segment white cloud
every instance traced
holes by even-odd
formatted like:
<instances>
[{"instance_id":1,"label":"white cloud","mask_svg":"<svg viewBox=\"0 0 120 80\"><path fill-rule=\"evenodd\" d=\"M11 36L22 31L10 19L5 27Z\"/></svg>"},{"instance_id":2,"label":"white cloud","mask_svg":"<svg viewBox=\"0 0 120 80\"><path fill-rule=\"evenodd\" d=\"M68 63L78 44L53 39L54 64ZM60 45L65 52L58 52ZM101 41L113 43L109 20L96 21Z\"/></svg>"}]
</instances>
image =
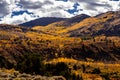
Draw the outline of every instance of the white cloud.
<instances>
[{"instance_id":1,"label":"white cloud","mask_svg":"<svg viewBox=\"0 0 120 80\"><path fill-rule=\"evenodd\" d=\"M6 17L2 18L2 21L0 23L3 24L1 23L8 24L18 24L31 20L35 19L37 17L33 17L32 13L31 15L29 15L26 13L24 13L24 14L16 16L13 16L11 19L11 14L7 15Z\"/></svg>"},{"instance_id":2,"label":"white cloud","mask_svg":"<svg viewBox=\"0 0 120 80\"><path fill-rule=\"evenodd\" d=\"M120 7L120 1L101 0L68 0L67 2L52 0L0 0L0 8L1 12L0 13L0 17L4 17L2 18L2 22L1 20L0 23L18 24L27 21L37 18L38 17L33 17L31 13L31 15L26 13L19 15L11 17L13 11L19 11L17 12L21 11L26 10L33 13L33 15L36 15L40 17L71 17L75 15L82 14L87 14L93 16L98 14L101 13L109 11L113 10L112 11L118 10ZM73 5L77 2L81 5L77 7L78 12L76 12L73 14L68 13L66 10L70 9L74 9ZM79 9L83 9L83 11L82 11Z\"/></svg>"}]
</instances>

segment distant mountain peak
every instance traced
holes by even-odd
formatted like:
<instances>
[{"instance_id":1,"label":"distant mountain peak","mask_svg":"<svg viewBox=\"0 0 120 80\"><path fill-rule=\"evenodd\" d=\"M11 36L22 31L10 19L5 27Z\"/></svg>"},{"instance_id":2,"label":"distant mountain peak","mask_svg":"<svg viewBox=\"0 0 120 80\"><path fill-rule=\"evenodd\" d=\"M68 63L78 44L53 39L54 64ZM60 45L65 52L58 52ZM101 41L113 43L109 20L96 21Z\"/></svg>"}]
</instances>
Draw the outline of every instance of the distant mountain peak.
<instances>
[{"instance_id":1,"label":"distant mountain peak","mask_svg":"<svg viewBox=\"0 0 120 80\"><path fill-rule=\"evenodd\" d=\"M71 18L64 18L50 17L44 17L37 19L27 22L26 22L22 24L19 25L22 26L31 27L38 26L46 26L52 23L63 21L66 22L63 24L67 25L77 22L79 22L86 18L91 17L85 14L81 14L76 16L75 16Z\"/></svg>"},{"instance_id":2,"label":"distant mountain peak","mask_svg":"<svg viewBox=\"0 0 120 80\"><path fill-rule=\"evenodd\" d=\"M45 17L37 19L27 22L26 22L22 24L19 25L22 26L31 27L38 26L45 26L52 23L59 21L65 20L67 18L63 18L51 17Z\"/></svg>"}]
</instances>

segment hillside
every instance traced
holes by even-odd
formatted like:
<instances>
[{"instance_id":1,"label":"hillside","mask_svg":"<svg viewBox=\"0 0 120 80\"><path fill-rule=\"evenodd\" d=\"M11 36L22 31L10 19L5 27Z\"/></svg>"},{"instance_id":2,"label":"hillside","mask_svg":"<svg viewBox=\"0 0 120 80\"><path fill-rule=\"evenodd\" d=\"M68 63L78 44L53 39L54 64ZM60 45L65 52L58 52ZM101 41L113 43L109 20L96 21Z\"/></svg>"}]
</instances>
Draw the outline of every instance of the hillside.
<instances>
[{"instance_id":1,"label":"hillside","mask_svg":"<svg viewBox=\"0 0 120 80\"><path fill-rule=\"evenodd\" d=\"M73 25L70 21L70 24L69 21L68 22L64 21L66 22L62 21L53 23L48 25L44 27L41 27L37 26L33 27L33 29L40 30L44 32L46 32L50 34L53 33L51 34L58 35L67 36L76 37L89 36L87 37L94 36L102 35L109 36L120 36L120 22L119 24L120 18L120 11L117 11L115 12L110 11L93 17L89 17L84 19L79 22L73 23ZM78 20L76 15L75 19ZM67 28L66 25L67 24L68 24L70 25L67 25Z\"/></svg>"},{"instance_id":2,"label":"hillside","mask_svg":"<svg viewBox=\"0 0 120 80\"><path fill-rule=\"evenodd\" d=\"M20 26L16 25L0 24L0 68L5 68L9 69L14 68L18 70L23 73L38 74L42 75L43 76L58 76L62 75L64 77L69 80L82 80L82 78L87 79L84 75L90 76L90 79L92 79L91 76L95 78L97 78L94 76L96 76L101 79L102 78L111 80L115 78L115 79L119 79L120 75L119 68L117 70L113 70L117 67L119 67L120 62L120 22L119 24L120 18L120 13L119 11L115 12L109 12L105 13L92 17L86 16L88 15L82 15L84 14L68 19L60 19L50 20L50 24L45 22L45 25L41 25L32 27ZM35 23L39 23L39 19L38 22L35 19ZM31 26L35 25L31 21ZM49 20L47 17L43 22L47 19ZM74 62L68 62L72 60ZM87 66L88 63L92 63L88 65ZM113 64L115 64L114 67L113 68ZM57 63L53 62L56 61ZM101 63L99 64L96 63ZM100 64L102 63L103 65Z\"/></svg>"},{"instance_id":3,"label":"hillside","mask_svg":"<svg viewBox=\"0 0 120 80\"><path fill-rule=\"evenodd\" d=\"M31 27L36 26L45 26L54 22L65 20L67 18L62 18L48 17L44 17L42 18L41 18L27 22L26 22L22 24L18 24L21 26Z\"/></svg>"},{"instance_id":4,"label":"hillside","mask_svg":"<svg viewBox=\"0 0 120 80\"><path fill-rule=\"evenodd\" d=\"M52 26L57 26L55 27L62 26L68 27L74 25L75 25L75 24L80 22L85 19L91 17L85 14L81 14L70 18L68 18L67 19L60 21L58 21L52 24ZM48 23L48 25L49 25L49 24ZM51 25L51 24L50 23L50 25Z\"/></svg>"},{"instance_id":5,"label":"hillside","mask_svg":"<svg viewBox=\"0 0 120 80\"><path fill-rule=\"evenodd\" d=\"M75 26L69 27L72 29L66 29L68 30L68 34L70 34L70 36L75 36L73 35L78 36L95 36L99 35L114 36L120 36L120 25L119 20L120 22L120 18L119 14L120 16L120 11L116 11L118 12L108 12L94 17L88 18L78 24L74 25Z\"/></svg>"},{"instance_id":6,"label":"hillside","mask_svg":"<svg viewBox=\"0 0 120 80\"><path fill-rule=\"evenodd\" d=\"M44 59L49 60L60 57L74 58L74 59L86 61L87 58L93 59L95 61L101 61L105 62L107 61L109 62L114 61L119 62L120 58L120 54L119 56L120 51L120 47L119 42L120 44L120 40L119 36L114 36L106 37L108 36L103 36L89 37L91 38L85 37L79 38L65 37L48 34L41 31L37 31L32 29L19 27L20 26L5 25L1 25L0 28L1 29L0 32L0 52L1 62L4 62L0 64L3 65L5 65L5 61L8 62L16 64L20 57L27 53L38 53L42 55Z\"/></svg>"}]
</instances>

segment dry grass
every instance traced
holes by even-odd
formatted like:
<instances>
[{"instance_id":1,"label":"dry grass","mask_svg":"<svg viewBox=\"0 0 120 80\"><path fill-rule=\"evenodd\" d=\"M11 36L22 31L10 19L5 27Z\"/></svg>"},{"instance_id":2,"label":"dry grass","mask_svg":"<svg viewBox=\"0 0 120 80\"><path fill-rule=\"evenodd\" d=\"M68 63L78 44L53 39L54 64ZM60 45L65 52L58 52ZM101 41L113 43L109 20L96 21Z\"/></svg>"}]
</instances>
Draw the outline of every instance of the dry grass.
<instances>
[{"instance_id":1,"label":"dry grass","mask_svg":"<svg viewBox=\"0 0 120 80\"><path fill-rule=\"evenodd\" d=\"M0 72L3 72L12 74L13 73L17 71L14 69L8 69L2 68L4 69L0 69Z\"/></svg>"}]
</instances>

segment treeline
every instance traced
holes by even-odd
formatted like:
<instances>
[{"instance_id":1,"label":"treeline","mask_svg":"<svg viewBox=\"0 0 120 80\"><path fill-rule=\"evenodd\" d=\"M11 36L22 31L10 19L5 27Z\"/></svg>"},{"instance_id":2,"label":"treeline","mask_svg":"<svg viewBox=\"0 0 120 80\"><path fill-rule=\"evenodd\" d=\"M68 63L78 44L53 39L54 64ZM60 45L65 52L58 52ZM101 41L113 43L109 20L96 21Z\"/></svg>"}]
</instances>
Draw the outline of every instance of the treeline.
<instances>
[{"instance_id":1,"label":"treeline","mask_svg":"<svg viewBox=\"0 0 120 80\"><path fill-rule=\"evenodd\" d=\"M68 65L62 62L54 64L45 64L44 65L43 60L40 54L25 54L24 56L20 58L16 66L14 66L14 68L22 73L34 74L38 74L44 76L50 76L48 77L55 76L63 76L68 80L82 80L82 77L78 75L76 75L72 73L70 67L69 69Z\"/></svg>"}]
</instances>

